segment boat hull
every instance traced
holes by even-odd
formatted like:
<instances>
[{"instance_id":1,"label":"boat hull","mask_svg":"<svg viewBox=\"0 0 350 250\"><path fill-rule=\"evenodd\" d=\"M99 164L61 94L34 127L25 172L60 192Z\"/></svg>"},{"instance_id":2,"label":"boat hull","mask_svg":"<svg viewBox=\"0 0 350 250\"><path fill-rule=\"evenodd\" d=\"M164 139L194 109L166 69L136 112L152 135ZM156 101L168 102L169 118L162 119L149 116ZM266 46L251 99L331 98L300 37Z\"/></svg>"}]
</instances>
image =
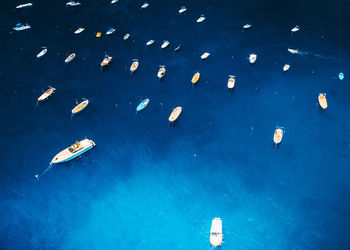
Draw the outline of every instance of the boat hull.
<instances>
[{"instance_id":1,"label":"boat hull","mask_svg":"<svg viewBox=\"0 0 350 250\"><path fill-rule=\"evenodd\" d=\"M66 162L72 160L77 157L88 151L94 147L96 145L92 140L84 139L79 143L84 142L89 144L86 146L81 150L75 153L71 153L69 150L69 148L67 148L63 150L56 155L51 162L51 164L57 164Z\"/></svg>"}]
</instances>

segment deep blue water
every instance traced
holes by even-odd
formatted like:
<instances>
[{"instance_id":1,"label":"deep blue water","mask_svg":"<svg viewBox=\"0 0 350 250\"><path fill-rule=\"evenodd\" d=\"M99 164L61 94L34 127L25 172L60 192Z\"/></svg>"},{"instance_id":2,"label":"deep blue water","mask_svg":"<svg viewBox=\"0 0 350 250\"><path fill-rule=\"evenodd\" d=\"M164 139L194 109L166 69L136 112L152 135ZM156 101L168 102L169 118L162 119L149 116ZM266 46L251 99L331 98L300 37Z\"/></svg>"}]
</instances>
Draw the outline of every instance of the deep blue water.
<instances>
[{"instance_id":1,"label":"deep blue water","mask_svg":"<svg viewBox=\"0 0 350 250\"><path fill-rule=\"evenodd\" d=\"M0 249L210 249L209 232L212 218L219 217L223 220L224 249L350 249L350 104L350 14L350 1L252 1L199 0L195 1L151 1L147 9L140 11L141 1L121 0L113 6L107 1L82 1L81 7L65 8L65 1L33 1L33 8L14 10L19 1L3 1L0 13L1 58L0 63L1 103L0 144ZM98 146L79 158L53 168L38 181L33 177L46 169L54 155L74 142L86 137L94 140ZM82 96L91 100L88 108L71 120L70 111ZM47 102L36 105L36 99L49 84L58 90ZM276 125L285 127L285 137L276 150L271 139ZM182 106L183 112L175 127L169 127L167 120L172 108ZM109 70L101 71L99 65L106 52L115 58ZM329 108L323 113L317 103L317 95L326 91ZM151 98L147 110L135 115L135 108L143 98ZM11 28L19 22L28 22L33 29L14 33ZM226 84L229 74L236 75L235 92L227 92ZM167 69L165 80L159 82L156 77L158 66L164 64ZM129 68L133 58L139 58L140 66L136 74L130 75ZM195 88L190 83L193 72L201 71L201 79ZM64 59L73 51L78 55L69 65L64 65ZM259 56L254 66L249 65L247 58L253 52ZM49 52L39 60L34 56L46 45ZM303 54L293 55L287 52L287 47L298 48ZM104 35L108 25L118 30L111 36ZM170 47L165 50L159 49L163 40L170 40ZM212 55L203 63L199 57L206 50ZM246 22L254 25L249 31L243 33L241 28ZM189 9L183 16L176 12L183 4ZM79 35L74 35L73 31L82 25L87 29ZM283 75L282 68L285 63L291 63L291 70ZM293 36L289 30L296 24L302 28ZM203 13L207 18L201 25L194 22ZM155 45L144 47L148 39L155 39ZM339 72L346 74L343 82L336 79ZM183 46L177 54L172 51L178 43ZM128 41L121 40L125 33L132 34ZM94 38L97 31L104 32L100 39Z\"/></svg>"}]
</instances>

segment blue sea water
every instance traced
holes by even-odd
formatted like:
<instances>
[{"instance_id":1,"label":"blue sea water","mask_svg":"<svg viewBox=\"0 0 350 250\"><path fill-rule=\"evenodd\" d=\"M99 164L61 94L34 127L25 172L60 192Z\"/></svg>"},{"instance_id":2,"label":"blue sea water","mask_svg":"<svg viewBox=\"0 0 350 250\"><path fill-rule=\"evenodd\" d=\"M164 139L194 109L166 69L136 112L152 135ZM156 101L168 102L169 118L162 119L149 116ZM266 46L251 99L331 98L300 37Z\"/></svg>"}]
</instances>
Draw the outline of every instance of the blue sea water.
<instances>
[{"instance_id":1,"label":"blue sea water","mask_svg":"<svg viewBox=\"0 0 350 250\"><path fill-rule=\"evenodd\" d=\"M0 16L1 57L0 61L1 103L0 144L0 249L210 249L209 234L212 218L219 217L223 220L224 249L350 249L350 185L348 180L350 172L350 90L349 77L339 82L338 73L350 74L350 1L283 1L263 0L231 1L217 0L167 1L153 0L147 9L140 11L141 1L121 0L112 6L106 1L83 1L80 7L67 8L64 1L33 1L33 8L14 10L21 1L2 1ZM54 167L37 181L34 176L45 170L54 155L74 142L86 137L94 140L98 146L77 159ZM76 99L88 98L90 103L86 110L71 119L70 113ZM175 106L183 106L183 113L174 127L168 125L168 116ZM280 146L275 149L272 140L275 126L284 126L285 134ZM36 99L49 84L58 90L44 103L36 104ZM326 92L329 108L323 113L317 103L317 95ZM114 58L109 70L101 71L100 63L106 52ZM237 76L235 92L227 92L226 83L230 74ZM15 33L12 28L17 22L29 23L33 29ZM144 98L150 98L150 105L136 116L135 108ZM138 71L131 75L128 69L135 57L141 62ZM160 64L167 67L165 79L159 82L156 76ZM195 71L201 71L201 78L196 87L191 87L190 81ZM259 55L255 66L249 65L247 58L251 52ZM78 56L69 64L64 65L64 59L74 51ZM39 59L35 58L43 45L48 48L47 54ZM159 49L163 40L170 40L170 47L165 50ZM289 54L286 48L298 48L301 53L296 55ZM208 18L201 24L194 22L202 13ZM254 27L243 33L241 26L250 22ZM104 34L111 25L117 31L109 37ZM180 16L177 11L184 4L189 11ZM82 26L87 29L79 35L73 35L74 30ZM292 65L285 75L281 69L286 62ZM199 60L204 51L212 55L205 61ZM296 24L302 28L292 35L290 29ZM149 39L156 40L152 46L144 47ZM179 43L182 49L176 54L172 51ZM97 31L104 33L100 39L94 38ZM121 38L127 33L132 34L126 42Z\"/></svg>"}]
</instances>

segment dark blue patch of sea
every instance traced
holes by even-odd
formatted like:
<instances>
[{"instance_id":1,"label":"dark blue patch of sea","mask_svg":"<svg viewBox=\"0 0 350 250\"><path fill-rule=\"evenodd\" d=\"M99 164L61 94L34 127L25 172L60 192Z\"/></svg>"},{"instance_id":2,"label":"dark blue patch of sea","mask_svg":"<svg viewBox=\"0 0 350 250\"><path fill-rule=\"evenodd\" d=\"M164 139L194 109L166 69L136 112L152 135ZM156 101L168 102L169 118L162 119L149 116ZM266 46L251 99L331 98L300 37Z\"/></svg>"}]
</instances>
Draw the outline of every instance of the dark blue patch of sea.
<instances>
[{"instance_id":1,"label":"dark blue patch of sea","mask_svg":"<svg viewBox=\"0 0 350 250\"><path fill-rule=\"evenodd\" d=\"M35 1L33 7L19 10L14 7L21 1L2 1L0 16L1 57L0 61L1 103L0 142L0 245L2 249L210 249L209 234L212 218L219 217L223 220L224 249L350 249L350 186L349 182L350 152L350 52L350 1L208 1L150 1L148 9L140 10L143 1L120 0L112 7L108 1L83 1L79 7L65 7L65 1ZM37 181L34 176L45 170L56 153L85 137L96 141L97 147L73 161L55 166ZM90 103L86 110L71 119L71 112L76 99L88 98ZM174 127L168 126L168 116L175 106L183 106L183 113ZM275 126L284 126L285 134L281 145L275 149L272 140ZM50 84L57 92L44 103L36 104L36 99ZM317 95L326 92L329 108L323 113L317 103ZM101 71L100 63L106 52L114 58L109 70ZM28 22L33 28L27 31L15 32L11 29L17 22ZM230 74L237 76L235 92L227 92L226 83ZM136 116L136 107L143 98L150 98L150 105ZM165 79L159 82L156 76L160 64L167 68ZM141 65L135 74L130 75L129 66L136 57ZM190 81L195 71L202 72L197 86L192 87ZM78 55L69 65L64 65L64 59L73 51ZM249 65L247 58L251 52L258 55L256 65ZM42 46L49 48L47 54L39 59L35 58ZM289 54L286 48L298 48L302 53L295 55ZM116 27L116 32L110 36L105 35L108 26ZM202 13L208 18L201 24L194 22ZM73 35L74 30L81 26L87 28L80 35ZM300 32L291 35L290 29L295 25L300 25ZM177 11L184 4L189 11L180 16ZM164 39L171 43L166 50L159 49ZM285 75L281 69L286 62L292 67ZM206 61L200 61L202 52L212 53ZM250 30L242 33L242 24L253 24ZM344 72L345 78L342 82L337 79L338 72ZM153 38L156 42L148 48L144 43ZM179 43L183 47L176 54L172 51ZM127 33L132 34L126 42L121 38ZM99 30L104 34L99 39L94 36Z\"/></svg>"}]
</instances>

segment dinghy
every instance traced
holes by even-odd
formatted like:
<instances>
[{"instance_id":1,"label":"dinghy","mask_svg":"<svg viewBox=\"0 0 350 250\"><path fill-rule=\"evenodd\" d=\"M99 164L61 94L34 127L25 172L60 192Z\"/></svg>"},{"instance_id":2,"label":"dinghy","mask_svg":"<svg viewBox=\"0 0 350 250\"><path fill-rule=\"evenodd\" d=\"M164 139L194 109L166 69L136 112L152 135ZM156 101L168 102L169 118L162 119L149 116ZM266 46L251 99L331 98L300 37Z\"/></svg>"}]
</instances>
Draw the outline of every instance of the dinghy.
<instances>
[{"instance_id":1,"label":"dinghy","mask_svg":"<svg viewBox=\"0 0 350 250\"><path fill-rule=\"evenodd\" d=\"M172 112L170 115L168 119L170 123L172 123L176 121L180 115L182 111L182 107L176 107Z\"/></svg>"},{"instance_id":2,"label":"dinghy","mask_svg":"<svg viewBox=\"0 0 350 250\"><path fill-rule=\"evenodd\" d=\"M341 79L341 82L344 78L344 73L339 73L338 77L340 81Z\"/></svg>"},{"instance_id":3,"label":"dinghy","mask_svg":"<svg viewBox=\"0 0 350 250\"><path fill-rule=\"evenodd\" d=\"M178 45L174 50L174 52L178 52L180 50L181 46L182 45Z\"/></svg>"},{"instance_id":4,"label":"dinghy","mask_svg":"<svg viewBox=\"0 0 350 250\"><path fill-rule=\"evenodd\" d=\"M193 76L191 80L192 85L196 84L199 80L200 76L200 72L196 72Z\"/></svg>"},{"instance_id":5,"label":"dinghy","mask_svg":"<svg viewBox=\"0 0 350 250\"><path fill-rule=\"evenodd\" d=\"M77 105L72 109L72 115L76 114L82 111L87 107L89 103L88 99L83 98L84 101L80 102L82 103L78 103L76 100Z\"/></svg>"},{"instance_id":6,"label":"dinghy","mask_svg":"<svg viewBox=\"0 0 350 250\"><path fill-rule=\"evenodd\" d=\"M244 26L243 24L243 29L246 30L252 27L252 25L250 24L245 24Z\"/></svg>"},{"instance_id":7,"label":"dinghy","mask_svg":"<svg viewBox=\"0 0 350 250\"><path fill-rule=\"evenodd\" d=\"M21 31L26 30L31 28L32 27L28 24L23 24L19 23L14 27L12 28L17 31Z\"/></svg>"},{"instance_id":8,"label":"dinghy","mask_svg":"<svg viewBox=\"0 0 350 250\"><path fill-rule=\"evenodd\" d=\"M185 12L186 10L187 12L187 8L184 6L182 6L178 12L180 13L178 14L181 14Z\"/></svg>"},{"instance_id":9,"label":"dinghy","mask_svg":"<svg viewBox=\"0 0 350 250\"><path fill-rule=\"evenodd\" d=\"M65 60L65 63L69 63L75 58L76 54L74 53L72 53L72 54L68 56Z\"/></svg>"},{"instance_id":10,"label":"dinghy","mask_svg":"<svg viewBox=\"0 0 350 250\"><path fill-rule=\"evenodd\" d=\"M85 30L86 29L81 27L79 28L73 32L75 33L73 34L79 34Z\"/></svg>"},{"instance_id":11,"label":"dinghy","mask_svg":"<svg viewBox=\"0 0 350 250\"><path fill-rule=\"evenodd\" d=\"M137 69L139 65L138 59L133 59L133 62L131 66L130 65L130 69L131 73L132 73L137 70Z\"/></svg>"},{"instance_id":12,"label":"dinghy","mask_svg":"<svg viewBox=\"0 0 350 250\"><path fill-rule=\"evenodd\" d=\"M154 40L149 40L146 44L146 46L149 46L153 44L154 42Z\"/></svg>"},{"instance_id":13,"label":"dinghy","mask_svg":"<svg viewBox=\"0 0 350 250\"><path fill-rule=\"evenodd\" d=\"M106 33L106 35L110 35L115 32L115 29L111 27L109 27Z\"/></svg>"},{"instance_id":14,"label":"dinghy","mask_svg":"<svg viewBox=\"0 0 350 250\"><path fill-rule=\"evenodd\" d=\"M127 40L130 36L130 34L125 34L123 38L123 40Z\"/></svg>"},{"instance_id":15,"label":"dinghy","mask_svg":"<svg viewBox=\"0 0 350 250\"><path fill-rule=\"evenodd\" d=\"M210 55L210 53L206 52L201 55L201 59L203 60L207 59Z\"/></svg>"},{"instance_id":16,"label":"dinghy","mask_svg":"<svg viewBox=\"0 0 350 250\"><path fill-rule=\"evenodd\" d=\"M293 54L298 54L298 49L292 49L288 48L288 51Z\"/></svg>"},{"instance_id":17,"label":"dinghy","mask_svg":"<svg viewBox=\"0 0 350 250\"><path fill-rule=\"evenodd\" d=\"M27 4L21 4L17 6L16 5L16 9L24 8L29 7L30 7L34 4L30 3L25 3Z\"/></svg>"},{"instance_id":18,"label":"dinghy","mask_svg":"<svg viewBox=\"0 0 350 250\"><path fill-rule=\"evenodd\" d=\"M43 56L47 53L47 48L45 48L37 54L36 57L39 58Z\"/></svg>"},{"instance_id":19,"label":"dinghy","mask_svg":"<svg viewBox=\"0 0 350 250\"><path fill-rule=\"evenodd\" d=\"M147 106L149 103L149 99L146 99L144 100L138 105L136 109L137 111L138 112L142 110L147 107Z\"/></svg>"},{"instance_id":20,"label":"dinghy","mask_svg":"<svg viewBox=\"0 0 350 250\"><path fill-rule=\"evenodd\" d=\"M298 28L300 27L296 25L295 27L291 29L291 32L294 33L298 31L299 31L300 28Z\"/></svg>"},{"instance_id":21,"label":"dinghy","mask_svg":"<svg viewBox=\"0 0 350 250\"><path fill-rule=\"evenodd\" d=\"M96 34L96 38L100 38L102 34L101 32L97 32Z\"/></svg>"},{"instance_id":22,"label":"dinghy","mask_svg":"<svg viewBox=\"0 0 350 250\"><path fill-rule=\"evenodd\" d=\"M276 147L282 140L283 136L283 128L281 127L276 127L276 129L274 133L273 141L274 141Z\"/></svg>"},{"instance_id":23,"label":"dinghy","mask_svg":"<svg viewBox=\"0 0 350 250\"><path fill-rule=\"evenodd\" d=\"M283 71L286 72L290 69L290 65L289 64L285 64L283 68Z\"/></svg>"},{"instance_id":24,"label":"dinghy","mask_svg":"<svg viewBox=\"0 0 350 250\"><path fill-rule=\"evenodd\" d=\"M228 78L227 86L229 90L233 90L233 89L235 85L235 79L233 75L229 75L229 80Z\"/></svg>"},{"instance_id":25,"label":"dinghy","mask_svg":"<svg viewBox=\"0 0 350 250\"><path fill-rule=\"evenodd\" d=\"M318 101L323 110L327 109L328 105L326 97L326 93L320 93L318 97Z\"/></svg>"},{"instance_id":26,"label":"dinghy","mask_svg":"<svg viewBox=\"0 0 350 250\"><path fill-rule=\"evenodd\" d=\"M159 79L160 80L163 78L166 72L165 66L161 65L160 64L160 68L157 74L157 76Z\"/></svg>"},{"instance_id":27,"label":"dinghy","mask_svg":"<svg viewBox=\"0 0 350 250\"><path fill-rule=\"evenodd\" d=\"M113 58L112 57L107 55L106 53L105 56L102 62L101 63L101 67L105 67L109 65L111 62Z\"/></svg>"},{"instance_id":28,"label":"dinghy","mask_svg":"<svg viewBox=\"0 0 350 250\"><path fill-rule=\"evenodd\" d=\"M204 15L201 15L196 21L197 23L201 23L206 19Z\"/></svg>"},{"instance_id":29,"label":"dinghy","mask_svg":"<svg viewBox=\"0 0 350 250\"><path fill-rule=\"evenodd\" d=\"M169 42L168 40L164 40L163 44L161 46L162 49L165 49L167 46L168 48Z\"/></svg>"},{"instance_id":30,"label":"dinghy","mask_svg":"<svg viewBox=\"0 0 350 250\"><path fill-rule=\"evenodd\" d=\"M41 102L45 100L49 97L54 93L56 89L53 87L49 86L49 89L48 89L41 95L40 96L37 100L39 102Z\"/></svg>"},{"instance_id":31,"label":"dinghy","mask_svg":"<svg viewBox=\"0 0 350 250\"><path fill-rule=\"evenodd\" d=\"M255 54L250 54L249 58L249 62L252 64L254 64L255 63L257 59L257 55Z\"/></svg>"},{"instance_id":32,"label":"dinghy","mask_svg":"<svg viewBox=\"0 0 350 250\"><path fill-rule=\"evenodd\" d=\"M210 231L210 242L212 246L216 247L221 245L223 241L222 226L222 222L220 218L214 218L212 221L212 223Z\"/></svg>"},{"instance_id":33,"label":"dinghy","mask_svg":"<svg viewBox=\"0 0 350 250\"><path fill-rule=\"evenodd\" d=\"M150 4L146 2L140 7L143 9L147 8L149 5Z\"/></svg>"}]
</instances>

